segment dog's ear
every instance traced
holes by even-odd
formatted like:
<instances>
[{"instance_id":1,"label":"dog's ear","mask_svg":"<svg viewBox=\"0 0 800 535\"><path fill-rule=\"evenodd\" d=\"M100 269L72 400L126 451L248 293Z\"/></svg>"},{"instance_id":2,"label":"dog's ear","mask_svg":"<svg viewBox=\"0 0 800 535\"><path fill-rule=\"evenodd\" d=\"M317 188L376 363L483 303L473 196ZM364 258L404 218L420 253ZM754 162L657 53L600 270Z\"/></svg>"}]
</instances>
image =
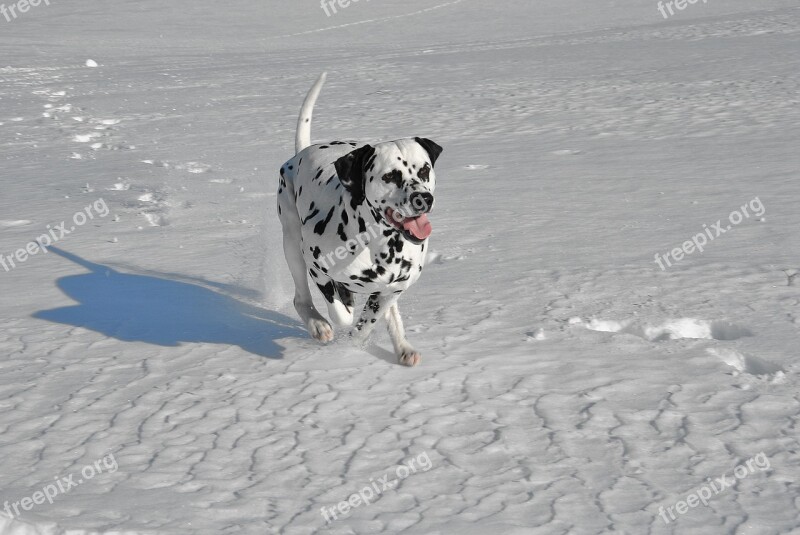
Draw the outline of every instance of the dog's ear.
<instances>
[{"instance_id":1,"label":"dog's ear","mask_svg":"<svg viewBox=\"0 0 800 535\"><path fill-rule=\"evenodd\" d=\"M431 161L431 164L434 165L442 152L443 148L436 143L429 139L425 138L416 137L415 141L425 149L429 156Z\"/></svg>"},{"instance_id":2,"label":"dog's ear","mask_svg":"<svg viewBox=\"0 0 800 535\"><path fill-rule=\"evenodd\" d=\"M365 179L364 174L367 164L370 164L374 156L375 150L371 145L367 144L343 156L336 161L334 165L340 181L351 195L353 204L355 206L362 203L365 197Z\"/></svg>"}]
</instances>

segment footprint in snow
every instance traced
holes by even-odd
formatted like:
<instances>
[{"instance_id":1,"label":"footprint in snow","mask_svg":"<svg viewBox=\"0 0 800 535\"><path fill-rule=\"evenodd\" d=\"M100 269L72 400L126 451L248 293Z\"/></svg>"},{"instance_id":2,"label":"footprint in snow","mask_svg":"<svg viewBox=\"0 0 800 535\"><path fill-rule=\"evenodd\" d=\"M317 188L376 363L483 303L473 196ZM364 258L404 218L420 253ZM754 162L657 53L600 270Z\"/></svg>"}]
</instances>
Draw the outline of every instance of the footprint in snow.
<instances>
[{"instance_id":1,"label":"footprint in snow","mask_svg":"<svg viewBox=\"0 0 800 535\"><path fill-rule=\"evenodd\" d=\"M102 136L97 132L92 132L87 134L77 134L73 137L73 141L79 143L88 143Z\"/></svg>"},{"instance_id":2,"label":"footprint in snow","mask_svg":"<svg viewBox=\"0 0 800 535\"><path fill-rule=\"evenodd\" d=\"M107 188L106 189L106 190L111 191L128 191L130 188L130 184L129 184L125 182L116 182L111 186Z\"/></svg>"},{"instance_id":3,"label":"footprint in snow","mask_svg":"<svg viewBox=\"0 0 800 535\"><path fill-rule=\"evenodd\" d=\"M170 168L186 171L193 174L200 174L209 172L213 169L210 165L199 162L175 163L167 161L146 159L148 160L141 160L141 162L147 164L169 169Z\"/></svg>"},{"instance_id":4,"label":"footprint in snow","mask_svg":"<svg viewBox=\"0 0 800 535\"><path fill-rule=\"evenodd\" d=\"M638 323L631 320L616 321L612 320L593 319L585 325L589 330L604 332L632 334L653 342L683 339L708 339L729 341L753 335L748 329L726 321L710 321L691 318L677 318L658 323Z\"/></svg>"},{"instance_id":5,"label":"footprint in snow","mask_svg":"<svg viewBox=\"0 0 800 535\"><path fill-rule=\"evenodd\" d=\"M708 348L706 351L737 371L739 373L744 373L757 376L768 376L775 380L779 380L783 378L785 374L784 370L777 364L773 362L753 356L749 356L733 349L723 348Z\"/></svg>"},{"instance_id":6,"label":"footprint in snow","mask_svg":"<svg viewBox=\"0 0 800 535\"><path fill-rule=\"evenodd\" d=\"M146 212L142 214L145 218L149 226L154 227L161 227L170 225L167 219L163 214L155 213L150 213Z\"/></svg>"}]
</instances>

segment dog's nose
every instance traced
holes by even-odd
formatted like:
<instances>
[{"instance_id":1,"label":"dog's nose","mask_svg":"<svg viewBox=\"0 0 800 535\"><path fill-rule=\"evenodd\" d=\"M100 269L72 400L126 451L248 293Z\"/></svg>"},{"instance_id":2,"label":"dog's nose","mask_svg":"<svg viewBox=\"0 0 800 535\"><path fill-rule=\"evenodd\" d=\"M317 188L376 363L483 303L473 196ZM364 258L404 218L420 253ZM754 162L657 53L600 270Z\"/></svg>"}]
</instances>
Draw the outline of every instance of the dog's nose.
<instances>
[{"instance_id":1,"label":"dog's nose","mask_svg":"<svg viewBox=\"0 0 800 535\"><path fill-rule=\"evenodd\" d=\"M434 201L434 197L431 193L427 192L413 192L410 197L410 201L412 205L418 212L423 213L427 213L431 211Z\"/></svg>"}]
</instances>

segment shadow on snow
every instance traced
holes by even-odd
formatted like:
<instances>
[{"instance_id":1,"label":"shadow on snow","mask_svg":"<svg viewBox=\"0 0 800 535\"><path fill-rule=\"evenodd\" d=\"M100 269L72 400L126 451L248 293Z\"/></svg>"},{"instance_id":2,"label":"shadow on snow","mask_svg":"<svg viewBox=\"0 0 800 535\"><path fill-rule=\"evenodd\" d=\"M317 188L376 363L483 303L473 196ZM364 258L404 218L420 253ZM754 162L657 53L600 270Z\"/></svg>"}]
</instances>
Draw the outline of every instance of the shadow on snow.
<instances>
[{"instance_id":1,"label":"shadow on snow","mask_svg":"<svg viewBox=\"0 0 800 535\"><path fill-rule=\"evenodd\" d=\"M55 282L62 292L80 304L34 313L34 318L86 328L123 341L137 341L164 346L179 346L182 342L236 345L253 354L271 358L281 358L283 348L276 343L278 339L290 337L308 337L298 322L278 313L250 305L209 289L201 285L148 275L125 274L107 266L90 262L78 256L52 246L50 251L87 269L89 273L62 277Z\"/></svg>"}]
</instances>

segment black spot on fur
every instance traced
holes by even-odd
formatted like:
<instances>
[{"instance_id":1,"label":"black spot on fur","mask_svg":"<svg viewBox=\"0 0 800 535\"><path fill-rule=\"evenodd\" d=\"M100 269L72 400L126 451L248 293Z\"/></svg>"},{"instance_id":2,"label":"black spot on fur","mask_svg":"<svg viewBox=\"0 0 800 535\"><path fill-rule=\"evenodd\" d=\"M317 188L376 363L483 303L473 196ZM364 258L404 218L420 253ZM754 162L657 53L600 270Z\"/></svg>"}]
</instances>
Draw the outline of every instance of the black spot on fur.
<instances>
[{"instance_id":1,"label":"black spot on fur","mask_svg":"<svg viewBox=\"0 0 800 535\"><path fill-rule=\"evenodd\" d=\"M335 207L331 207L329 212L325 219L318 222L315 226L314 230L315 234L319 235L323 235L327 226L331 219L334 213Z\"/></svg>"},{"instance_id":2,"label":"black spot on fur","mask_svg":"<svg viewBox=\"0 0 800 535\"><path fill-rule=\"evenodd\" d=\"M307 221L308 221L313 218L319 214L319 209L313 209L307 216L307 217L300 222L304 225L305 225ZM311 210L311 207L308 209ZM312 202L312 206L313 208L313 204Z\"/></svg>"},{"instance_id":3,"label":"black spot on fur","mask_svg":"<svg viewBox=\"0 0 800 535\"><path fill-rule=\"evenodd\" d=\"M418 173L418 177L423 181L427 182L429 179L430 172L430 168L426 163L425 165Z\"/></svg>"},{"instance_id":4,"label":"black spot on fur","mask_svg":"<svg viewBox=\"0 0 800 535\"><path fill-rule=\"evenodd\" d=\"M358 279L364 282L373 282L377 276L376 272L370 268L362 271L362 276Z\"/></svg>"},{"instance_id":5,"label":"black spot on fur","mask_svg":"<svg viewBox=\"0 0 800 535\"><path fill-rule=\"evenodd\" d=\"M339 297L342 302L346 307L351 308L354 306L354 297L353 292L349 291L343 284L339 283L335 283L335 288L337 293Z\"/></svg>"},{"instance_id":6,"label":"black spot on fur","mask_svg":"<svg viewBox=\"0 0 800 535\"><path fill-rule=\"evenodd\" d=\"M396 169L388 173L383 176L382 179L384 182L396 185L398 187L402 187L403 181L403 173L399 170Z\"/></svg>"},{"instance_id":7,"label":"black spot on fur","mask_svg":"<svg viewBox=\"0 0 800 535\"><path fill-rule=\"evenodd\" d=\"M315 177L315 179L319 179L322 174L324 170L325 169L320 168L317 173Z\"/></svg>"},{"instance_id":8,"label":"black spot on fur","mask_svg":"<svg viewBox=\"0 0 800 535\"><path fill-rule=\"evenodd\" d=\"M348 240L349 239L344 231L344 224L340 222L337 229L337 233L339 237L343 242L347 242Z\"/></svg>"},{"instance_id":9,"label":"black spot on fur","mask_svg":"<svg viewBox=\"0 0 800 535\"><path fill-rule=\"evenodd\" d=\"M379 294L372 294L369 298L366 305L373 313L377 313L380 309L379 300Z\"/></svg>"},{"instance_id":10,"label":"black spot on fur","mask_svg":"<svg viewBox=\"0 0 800 535\"><path fill-rule=\"evenodd\" d=\"M335 289L333 281L329 281L324 285L318 284L318 287L322 293L325 298L329 303L333 303L334 299L334 295Z\"/></svg>"}]
</instances>

